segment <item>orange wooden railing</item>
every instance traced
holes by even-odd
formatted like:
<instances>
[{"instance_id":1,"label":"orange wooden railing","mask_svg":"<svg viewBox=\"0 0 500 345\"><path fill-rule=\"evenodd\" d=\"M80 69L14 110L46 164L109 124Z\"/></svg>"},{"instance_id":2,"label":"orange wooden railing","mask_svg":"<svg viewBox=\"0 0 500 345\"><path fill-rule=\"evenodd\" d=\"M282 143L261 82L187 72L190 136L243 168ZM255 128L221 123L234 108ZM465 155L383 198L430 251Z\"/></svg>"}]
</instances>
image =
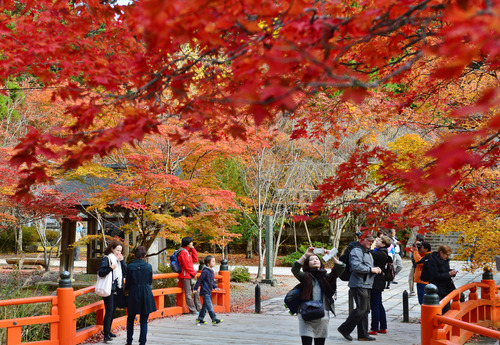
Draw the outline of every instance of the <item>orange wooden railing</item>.
<instances>
[{"instance_id":1,"label":"orange wooden railing","mask_svg":"<svg viewBox=\"0 0 500 345\"><path fill-rule=\"evenodd\" d=\"M45 345L72 345L80 343L102 330L104 315L104 305L102 300L79 308L75 307L75 298L79 296L94 292L95 286L74 291L71 285L69 272L61 272L61 277L56 296L47 296L0 301L0 307L37 303L51 303L50 315L45 315L4 320L0 320L0 328L7 328L7 340L6 345L30 344ZM188 309L181 283L180 281L176 287L157 289L153 290L157 311L150 314L149 319L161 318L166 316L187 313ZM212 295L213 308L215 312L224 313L230 312L230 272L221 270L215 277L218 281L219 290L214 291ZM49 340L45 340L33 342L22 342L22 326L33 325L37 324L49 324ZM96 311L96 325L79 330L76 329L77 319ZM164 307L164 295L176 294L177 306ZM154 274L153 280L161 279L178 278L178 273ZM112 328L121 325L126 325L126 315L114 319Z\"/></svg>"},{"instance_id":2,"label":"orange wooden railing","mask_svg":"<svg viewBox=\"0 0 500 345\"><path fill-rule=\"evenodd\" d=\"M440 301L437 292L437 287L432 284L426 285L424 299L421 308L421 345L454 344L463 344L475 334L481 335L500 340L500 332L487 327L500 327L500 298L498 294L500 286L496 286L491 272L484 272L482 281L465 285L455 290ZM451 302L451 308L442 316L442 308ZM469 291L468 300L461 300L462 293ZM481 291L481 296L477 293L478 287Z\"/></svg>"}]
</instances>

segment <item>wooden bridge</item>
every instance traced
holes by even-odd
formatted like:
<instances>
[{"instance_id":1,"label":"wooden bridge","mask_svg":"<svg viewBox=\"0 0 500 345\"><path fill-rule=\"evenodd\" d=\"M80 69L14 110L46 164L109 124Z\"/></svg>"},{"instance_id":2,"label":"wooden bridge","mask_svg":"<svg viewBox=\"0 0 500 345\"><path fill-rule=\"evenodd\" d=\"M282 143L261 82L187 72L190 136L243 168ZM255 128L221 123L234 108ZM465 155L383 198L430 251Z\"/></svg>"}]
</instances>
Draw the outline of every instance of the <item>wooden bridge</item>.
<instances>
[{"instance_id":1,"label":"wooden bridge","mask_svg":"<svg viewBox=\"0 0 500 345\"><path fill-rule=\"evenodd\" d=\"M216 277L219 281L220 291L215 291L213 300L216 313L227 320L218 326L206 325L197 326L194 322L195 315L181 315L188 311L181 286L153 290L158 310L151 314L151 319L170 316L163 321L154 321L150 323L148 335L148 344L178 344L179 338L186 334L191 344L205 344L210 339L217 340L217 344L300 344L297 321L294 317L274 314L270 311L263 315L253 314L229 314L230 301L229 272L221 270ZM500 326L500 299L498 294L499 286L496 286L492 274L486 271L481 281L463 285L440 302L435 292L435 287L427 285L424 303L421 308L421 325L401 323L387 335L379 335L376 342L406 344L416 344L420 336L422 345L453 344L464 344L473 334L480 334L500 340L500 332L489 328ZM20 318L0 321L0 328L7 328L7 345L27 344L48 345L72 345L81 343L93 335L101 331L104 312L102 300L79 308L75 307L75 297L94 292L94 287L74 291L68 278L69 274L62 273L57 296L46 296L14 300L0 301L0 306L12 306L33 303L51 303L50 315ZM22 327L36 324L50 324L50 339L35 342L22 342L21 335ZM76 329L77 319L96 311L97 323L84 329ZM330 338L341 344L345 341L335 330L337 325L344 320L342 314L330 321ZM176 295L177 305L166 308L164 302L166 295ZM155 275L153 279L168 279L177 278L177 273ZM114 320L113 327L126 324L125 316ZM441 315L442 307L451 300L451 309L445 315ZM119 344L125 337L125 332L120 332L119 336L114 343ZM402 335L411 343L402 342ZM277 303L282 307L282 299L277 299ZM468 293L467 299L460 298Z\"/></svg>"}]
</instances>

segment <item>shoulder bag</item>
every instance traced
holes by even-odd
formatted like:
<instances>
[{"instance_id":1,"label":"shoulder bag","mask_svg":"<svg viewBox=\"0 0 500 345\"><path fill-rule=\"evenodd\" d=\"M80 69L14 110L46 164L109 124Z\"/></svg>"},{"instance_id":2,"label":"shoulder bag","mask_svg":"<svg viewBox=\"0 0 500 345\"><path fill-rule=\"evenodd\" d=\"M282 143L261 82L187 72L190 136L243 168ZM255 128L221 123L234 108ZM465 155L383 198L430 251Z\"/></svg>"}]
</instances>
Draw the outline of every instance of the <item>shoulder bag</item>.
<instances>
[{"instance_id":1,"label":"shoulder bag","mask_svg":"<svg viewBox=\"0 0 500 345\"><path fill-rule=\"evenodd\" d=\"M97 276L97 280L95 288L95 293L100 296L103 297L107 297L111 295L113 279L113 275L111 271L110 273L105 276L106 277L100 277L98 273Z\"/></svg>"},{"instance_id":2,"label":"shoulder bag","mask_svg":"<svg viewBox=\"0 0 500 345\"><path fill-rule=\"evenodd\" d=\"M300 308L300 313L304 321L310 321L323 318L325 314L325 310L322 301L318 300L309 300L311 301L306 301L301 303Z\"/></svg>"}]
</instances>

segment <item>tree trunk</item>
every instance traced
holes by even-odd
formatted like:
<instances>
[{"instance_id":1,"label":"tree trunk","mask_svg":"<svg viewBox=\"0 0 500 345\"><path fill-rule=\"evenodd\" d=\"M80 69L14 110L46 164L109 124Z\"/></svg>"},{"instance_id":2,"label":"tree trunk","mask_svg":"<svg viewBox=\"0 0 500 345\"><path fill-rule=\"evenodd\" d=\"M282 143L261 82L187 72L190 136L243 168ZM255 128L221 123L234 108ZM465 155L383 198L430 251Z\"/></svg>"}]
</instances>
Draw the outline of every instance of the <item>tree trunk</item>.
<instances>
[{"instance_id":1,"label":"tree trunk","mask_svg":"<svg viewBox=\"0 0 500 345\"><path fill-rule=\"evenodd\" d=\"M305 220L303 221L305 228L306 232L310 246L312 246L312 243L310 235L308 229L306 221Z\"/></svg>"},{"instance_id":2,"label":"tree trunk","mask_svg":"<svg viewBox=\"0 0 500 345\"><path fill-rule=\"evenodd\" d=\"M280 241L282 233L283 226L285 218L284 216L286 213L286 208L285 206L285 211L283 214L283 215L279 231L276 242L275 249L275 254L273 260L273 266L275 266L278 255L278 253L280 245Z\"/></svg>"},{"instance_id":3,"label":"tree trunk","mask_svg":"<svg viewBox=\"0 0 500 345\"><path fill-rule=\"evenodd\" d=\"M17 254L21 254L23 250L23 248L22 244L23 240L22 225L19 225L21 226L15 228L16 240L15 253Z\"/></svg>"},{"instance_id":4,"label":"tree trunk","mask_svg":"<svg viewBox=\"0 0 500 345\"><path fill-rule=\"evenodd\" d=\"M253 239L249 239L248 241L247 239L246 252L246 258L249 259L253 258L253 247L252 242L253 244Z\"/></svg>"},{"instance_id":5,"label":"tree trunk","mask_svg":"<svg viewBox=\"0 0 500 345\"><path fill-rule=\"evenodd\" d=\"M259 227L258 237L258 241L257 245L258 249L259 261L258 270L256 279L258 280L261 279L263 272L264 261L264 257L262 247L262 227Z\"/></svg>"},{"instance_id":6,"label":"tree trunk","mask_svg":"<svg viewBox=\"0 0 500 345\"><path fill-rule=\"evenodd\" d=\"M296 227L296 223L294 220L293 225L294 240L295 248L296 253L298 250L297 238Z\"/></svg>"}]
</instances>

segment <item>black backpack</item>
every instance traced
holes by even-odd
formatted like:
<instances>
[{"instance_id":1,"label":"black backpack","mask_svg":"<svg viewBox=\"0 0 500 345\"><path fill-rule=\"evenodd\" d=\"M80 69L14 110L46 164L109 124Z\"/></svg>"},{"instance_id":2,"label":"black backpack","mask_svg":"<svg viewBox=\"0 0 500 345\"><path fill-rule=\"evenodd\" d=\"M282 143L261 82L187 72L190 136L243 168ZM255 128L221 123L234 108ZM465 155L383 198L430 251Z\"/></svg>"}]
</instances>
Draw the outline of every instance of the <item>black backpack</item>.
<instances>
[{"instance_id":1,"label":"black backpack","mask_svg":"<svg viewBox=\"0 0 500 345\"><path fill-rule=\"evenodd\" d=\"M294 315L298 313L300 304L301 304L300 294L302 286L302 284L298 284L288 292L284 299L284 302L285 308L288 308L291 315Z\"/></svg>"},{"instance_id":2,"label":"black backpack","mask_svg":"<svg viewBox=\"0 0 500 345\"><path fill-rule=\"evenodd\" d=\"M430 259L430 255L427 255L421 259L418 263L418 264L423 263L423 266L420 278L421 280L426 282L430 282L431 278L432 278L431 275L430 262L429 264Z\"/></svg>"},{"instance_id":3,"label":"black backpack","mask_svg":"<svg viewBox=\"0 0 500 345\"><path fill-rule=\"evenodd\" d=\"M386 281L390 282L394 280L395 276L395 269L393 264L393 260L389 255L387 258L387 262L383 272L385 281Z\"/></svg>"},{"instance_id":4,"label":"black backpack","mask_svg":"<svg viewBox=\"0 0 500 345\"><path fill-rule=\"evenodd\" d=\"M349 258L350 252L352 248L348 247L347 247L343 254L339 257L339 261L343 262L346 265L345 268L344 272L339 276L339 279L343 281L349 281L351 273L349 262Z\"/></svg>"}]
</instances>

